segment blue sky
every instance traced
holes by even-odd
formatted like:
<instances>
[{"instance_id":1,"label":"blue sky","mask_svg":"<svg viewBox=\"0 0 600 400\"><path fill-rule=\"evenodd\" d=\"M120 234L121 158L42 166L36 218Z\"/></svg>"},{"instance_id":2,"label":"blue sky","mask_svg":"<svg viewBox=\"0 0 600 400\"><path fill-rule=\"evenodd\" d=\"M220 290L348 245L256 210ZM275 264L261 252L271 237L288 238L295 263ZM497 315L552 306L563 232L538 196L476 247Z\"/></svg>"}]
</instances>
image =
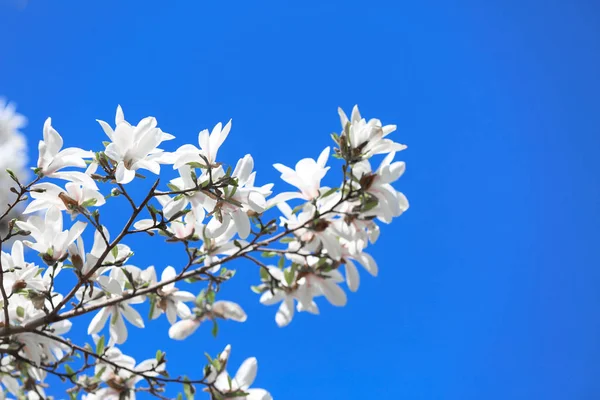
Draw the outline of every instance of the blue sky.
<instances>
[{"instance_id":1,"label":"blue sky","mask_svg":"<svg viewBox=\"0 0 600 400\"><path fill-rule=\"evenodd\" d=\"M184 344L168 342L164 320L138 333L124 348L140 360L153 356L156 346L166 349L175 372L197 375L204 350L215 353L227 343L233 344L232 367L249 355L259 357L258 387L267 387L278 400L315 399L596 399L600 397L600 219L597 153L600 145L600 11L593 1L380 1L126 2L30 1L0 0L0 93L17 103L30 122L26 130L33 160L44 118L50 116L68 144L96 148L104 138L94 119L113 120L115 106L120 103L131 121L153 114L163 129L178 136L177 144L196 141L198 131L233 117L233 131L219 155L233 163L247 152L255 156L258 182L276 182L279 190L287 188L270 164L316 156L329 142L329 133L338 129L337 105L349 109L358 102L364 115L399 125L395 138L410 147L398 156L407 162L407 171L398 186L411 200L411 209L391 226L384 226L380 241L370 250L380 264L380 277L373 279L364 274L361 287L342 310L322 304L322 316L299 315L288 328L278 329L273 320L275 309L260 306L248 287L257 272L243 262L224 296L242 302L250 316L246 324L224 323L216 341L207 326ZM167 247L152 255L155 247L145 244L132 261L142 267L154 262L159 270L176 261ZM76 338L85 339L86 318L74 329ZM115 208L114 219L125 216Z\"/></svg>"}]
</instances>

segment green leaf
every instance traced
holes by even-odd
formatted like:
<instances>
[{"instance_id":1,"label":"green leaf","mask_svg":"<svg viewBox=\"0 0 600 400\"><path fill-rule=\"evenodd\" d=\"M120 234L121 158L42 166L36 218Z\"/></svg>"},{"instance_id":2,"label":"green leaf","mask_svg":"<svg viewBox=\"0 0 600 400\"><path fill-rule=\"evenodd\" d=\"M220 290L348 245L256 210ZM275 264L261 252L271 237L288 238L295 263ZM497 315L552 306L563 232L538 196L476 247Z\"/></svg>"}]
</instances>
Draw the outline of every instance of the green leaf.
<instances>
[{"instance_id":1,"label":"green leaf","mask_svg":"<svg viewBox=\"0 0 600 400\"><path fill-rule=\"evenodd\" d=\"M64 367L66 372L69 376L69 378L73 378L75 374L75 373L71 367L67 364L65 364Z\"/></svg>"},{"instance_id":2,"label":"green leaf","mask_svg":"<svg viewBox=\"0 0 600 400\"><path fill-rule=\"evenodd\" d=\"M185 395L187 400L193 400L194 398L195 389L194 388L191 384L187 383L185 383L184 386L184 395Z\"/></svg>"},{"instance_id":3,"label":"green leaf","mask_svg":"<svg viewBox=\"0 0 600 400\"><path fill-rule=\"evenodd\" d=\"M116 246L112 248L111 251L112 256L116 259L118 256L118 247Z\"/></svg>"},{"instance_id":4,"label":"green leaf","mask_svg":"<svg viewBox=\"0 0 600 400\"><path fill-rule=\"evenodd\" d=\"M293 237L288 237L290 236L286 237L285 237L279 240L279 242L285 244L290 243L295 241L295 238Z\"/></svg>"},{"instance_id":5,"label":"green leaf","mask_svg":"<svg viewBox=\"0 0 600 400\"><path fill-rule=\"evenodd\" d=\"M214 303L216 295L214 291L211 290L206 293L206 299L209 304L210 304Z\"/></svg>"},{"instance_id":6,"label":"green leaf","mask_svg":"<svg viewBox=\"0 0 600 400\"><path fill-rule=\"evenodd\" d=\"M100 356L101 356L104 354L105 348L105 338L106 337L102 336L98 339L98 341L96 345L96 354Z\"/></svg>"},{"instance_id":7,"label":"green leaf","mask_svg":"<svg viewBox=\"0 0 600 400\"><path fill-rule=\"evenodd\" d=\"M271 258L276 256L277 254L276 252L270 251L265 251L261 253L261 256L265 258Z\"/></svg>"},{"instance_id":8,"label":"green leaf","mask_svg":"<svg viewBox=\"0 0 600 400\"><path fill-rule=\"evenodd\" d=\"M97 203L97 199L93 198L92 198L85 201L80 205L85 208L93 206Z\"/></svg>"},{"instance_id":9,"label":"green leaf","mask_svg":"<svg viewBox=\"0 0 600 400\"><path fill-rule=\"evenodd\" d=\"M218 334L218 324L215 319L213 322L212 332L211 330L212 336L216 338Z\"/></svg>"},{"instance_id":10,"label":"green leaf","mask_svg":"<svg viewBox=\"0 0 600 400\"><path fill-rule=\"evenodd\" d=\"M205 165L197 162L190 162L186 164L190 166L193 168L207 169L209 168Z\"/></svg>"},{"instance_id":11,"label":"green leaf","mask_svg":"<svg viewBox=\"0 0 600 400\"><path fill-rule=\"evenodd\" d=\"M25 311L23 307L19 306L18 305L16 311L18 316L21 318L23 318L25 314Z\"/></svg>"},{"instance_id":12,"label":"green leaf","mask_svg":"<svg viewBox=\"0 0 600 400\"><path fill-rule=\"evenodd\" d=\"M340 189L337 188L332 188L330 189L322 195L321 194L321 198L324 198L329 196L335 193Z\"/></svg>"},{"instance_id":13,"label":"green leaf","mask_svg":"<svg viewBox=\"0 0 600 400\"><path fill-rule=\"evenodd\" d=\"M181 190L179 187L171 183L168 183L167 186L171 191L173 191L177 192Z\"/></svg>"},{"instance_id":14,"label":"green leaf","mask_svg":"<svg viewBox=\"0 0 600 400\"><path fill-rule=\"evenodd\" d=\"M263 281L268 281L270 278L269 274L265 268L260 268L260 276Z\"/></svg>"},{"instance_id":15,"label":"green leaf","mask_svg":"<svg viewBox=\"0 0 600 400\"><path fill-rule=\"evenodd\" d=\"M286 282L288 286L291 286L293 282L295 273L294 272L292 268L291 268L284 270L284 277Z\"/></svg>"}]
</instances>

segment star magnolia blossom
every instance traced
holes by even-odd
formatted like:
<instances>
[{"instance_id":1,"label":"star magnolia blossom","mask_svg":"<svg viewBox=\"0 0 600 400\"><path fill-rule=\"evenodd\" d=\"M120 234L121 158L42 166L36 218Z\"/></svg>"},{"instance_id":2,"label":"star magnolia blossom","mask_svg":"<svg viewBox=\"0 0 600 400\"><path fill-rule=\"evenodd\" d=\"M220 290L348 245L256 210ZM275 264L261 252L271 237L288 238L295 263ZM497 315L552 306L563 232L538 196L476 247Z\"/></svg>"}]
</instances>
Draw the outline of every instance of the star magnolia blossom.
<instances>
[{"instance_id":1,"label":"star magnolia blossom","mask_svg":"<svg viewBox=\"0 0 600 400\"><path fill-rule=\"evenodd\" d=\"M166 313L168 321L172 326L176 321L177 317L184 319L191 317L191 311L185 302L194 302L196 295L186 291L181 291L176 288L174 283L170 283L157 290L158 299L152 304L150 314L150 319L157 319L163 312ZM171 266L166 267L161 276L161 282L166 282L171 280L177 276L175 269Z\"/></svg>"},{"instance_id":2,"label":"star magnolia blossom","mask_svg":"<svg viewBox=\"0 0 600 400\"><path fill-rule=\"evenodd\" d=\"M89 151L85 151L77 148L70 148L62 149L63 144L63 140L59 133L51 126L51 117L44 122L43 135L44 140L40 141L38 146L39 156L37 166L41 174L47 177L60 179L82 183L94 189L98 188L91 177L84 173L79 171L65 171L59 172L61 169L69 167L85 168L86 166L84 159L93 157L93 152Z\"/></svg>"},{"instance_id":3,"label":"star magnolia blossom","mask_svg":"<svg viewBox=\"0 0 600 400\"><path fill-rule=\"evenodd\" d=\"M115 175L117 182L123 184L130 183L134 178L136 169L146 169L156 174L160 174L160 164L168 163L170 155L157 148L164 141L174 139L172 135L165 133L157 127L157 120L153 117L147 117L141 120L136 127L125 121L122 109L118 106L115 119L115 131L106 122L99 120L98 121L105 133L113 141L106 147L105 154L117 163Z\"/></svg>"},{"instance_id":4,"label":"star magnolia blossom","mask_svg":"<svg viewBox=\"0 0 600 400\"><path fill-rule=\"evenodd\" d=\"M330 168L326 166L330 151L330 147L326 147L321 153L316 161L310 158L303 159L297 162L294 170L282 164L274 164L273 166L282 174L281 179L299 189L301 193L291 192L285 192L278 195L273 198L270 203L275 205L279 202L297 198L307 200L311 200L317 198L320 194L320 182Z\"/></svg>"},{"instance_id":5,"label":"star magnolia blossom","mask_svg":"<svg viewBox=\"0 0 600 400\"><path fill-rule=\"evenodd\" d=\"M372 155L400 151L406 149L406 145L396 143L389 139L385 139L385 137L396 130L396 125L390 125L382 126L381 121L377 119L372 119L367 122L363 117L362 119L357 105L355 105L352 112L350 121L341 108L338 108L342 130L345 130L348 126L349 141L352 148L359 149L364 158Z\"/></svg>"},{"instance_id":6,"label":"star magnolia blossom","mask_svg":"<svg viewBox=\"0 0 600 400\"><path fill-rule=\"evenodd\" d=\"M78 220L68 231L63 231L63 216L59 209L53 206L46 211L45 220L37 216L30 217L26 222L18 221L17 224L21 229L31 232L31 236L35 239L35 242L27 241L23 241L26 245L45 255L44 260L48 263L59 261L67 255L67 247L76 240L84 230L87 224Z\"/></svg>"},{"instance_id":7,"label":"star magnolia blossom","mask_svg":"<svg viewBox=\"0 0 600 400\"><path fill-rule=\"evenodd\" d=\"M198 136L199 149L193 145L187 144L179 147L175 153L174 168L175 170L189 163L205 164L206 162L200 155L200 154L206 158L212 167L216 165L216 159L219 149L227 137L231 129L231 119L224 127L223 127L221 122L217 123L210 134L207 129L201 131Z\"/></svg>"},{"instance_id":8,"label":"star magnolia blossom","mask_svg":"<svg viewBox=\"0 0 600 400\"><path fill-rule=\"evenodd\" d=\"M243 259L260 269L258 284L251 287L263 305L277 305L275 324L282 327L290 324L296 313L320 314L319 305L324 300L335 306L345 306L348 300L344 286L354 293L361 283L357 263L375 277L379 268L368 247L380 236L378 222L388 223L408 209L408 199L391 185L404 174L404 162L394 162L395 153L406 147L387 138L396 128L374 119L364 120L355 106L350 119L340 110L343 132L334 135L334 155L343 162L342 181L332 188L321 185L329 169L330 147L325 148L316 160L304 157L293 168L274 163L283 181L299 189L295 192L283 192L271 198L273 183L257 185L253 157L247 153L233 167L217 159L218 152L230 132L232 122L199 132L198 146L182 145L173 153L157 148L175 137L160 130L154 117L143 118L135 127L125 120L121 107L117 108L114 129L104 121L98 121L111 143L93 152L63 147L63 139L47 119L44 128L34 182L21 184L24 174L17 159L23 156L24 141L19 131L25 121L14 112L14 107L0 102L0 166L18 169L0 176L0 184L14 189L0 193L0 207L7 203L13 211L4 216L0 208L0 290L0 350L4 355L0 363L0 385L17 398L45 398L46 375L57 375L74 384L69 394L87 399L134 399L139 390L162 397L164 386L181 385L188 396L203 385L213 398L272 400L267 390L251 388L258 368L256 358L246 359L232 378L227 371L230 346L204 367L201 379L189 379L166 373L166 354L159 350L154 358L138 364L114 345L126 343L129 323L140 328L159 329L160 322L145 321L136 305L149 302L148 320L158 319L163 313L171 325L167 333L172 340L184 340L209 321L216 336L221 320L245 322L248 315L238 303L221 299L223 286L236 274L225 264ZM164 253L174 262L163 269L159 281L154 266L137 267L128 243L147 237L162 238L185 250L182 259L150 244L143 248L150 258ZM159 174L162 164L172 165L180 174L163 187L158 179L144 197L129 189L140 168ZM76 344L63 337L71 327L71 319L86 314L93 315L87 329L96 347ZM24 245L36 250L46 265L27 261ZM111 220L129 210L132 214L120 225ZM371 168L371 157L384 154L377 170ZM106 209L106 202L122 202L120 210ZM64 187L47 181L47 177L66 180ZM23 211L19 204L29 216L27 220L11 219ZM107 226L120 226L113 240ZM107 341L99 335L109 323ZM63 212L71 217L64 227ZM276 258L275 266L264 260ZM32 199L25 209L25 196Z\"/></svg>"},{"instance_id":9,"label":"star magnolia blossom","mask_svg":"<svg viewBox=\"0 0 600 400\"><path fill-rule=\"evenodd\" d=\"M252 357L245 360L240 366L233 378L225 371L218 375L214 384L215 388L220 392L225 394L242 392L247 394L235 396L235 400L272 400L270 393L263 389L255 389L249 387L253 384L257 374L257 359ZM229 352L226 348L228 358Z\"/></svg>"},{"instance_id":10,"label":"star magnolia blossom","mask_svg":"<svg viewBox=\"0 0 600 400\"><path fill-rule=\"evenodd\" d=\"M47 209L53 206L62 211L66 211L74 215L83 207L92 206L100 206L105 204L105 198L99 191L74 182L70 182L65 185L65 190L54 184L45 182L32 186L31 197L34 199L22 213L27 214L41 210Z\"/></svg>"}]
</instances>

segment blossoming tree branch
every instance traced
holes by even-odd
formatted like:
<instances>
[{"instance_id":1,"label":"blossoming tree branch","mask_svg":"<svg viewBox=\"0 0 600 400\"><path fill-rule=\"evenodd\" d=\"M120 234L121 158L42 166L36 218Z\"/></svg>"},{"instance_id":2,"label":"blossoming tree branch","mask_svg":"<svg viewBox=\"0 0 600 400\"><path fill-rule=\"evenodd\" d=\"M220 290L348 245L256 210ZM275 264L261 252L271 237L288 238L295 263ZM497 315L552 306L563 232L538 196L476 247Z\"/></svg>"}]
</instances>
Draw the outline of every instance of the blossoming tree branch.
<instances>
[{"instance_id":1,"label":"blossoming tree branch","mask_svg":"<svg viewBox=\"0 0 600 400\"><path fill-rule=\"evenodd\" d=\"M407 147L387 138L397 127L362 118L356 106L349 117L340 109L341 132L332 134L334 148L326 147L316 159L304 158L291 167L273 164L290 191L273 195L273 183L259 183L252 156L246 155L234 164L219 159L218 152L232 129L231 121L200 132L197 145L185 144L171 151L159 149L176 138L160 129L155 118L146 117L133 126L118 106L114 124L98 121L108 140L99 149L64 148L63 140L48 117L44 125L37 163L29 180L18 160L24 159L25 142L19 130L26 122L11 105L0 104L0 164L3 168L0 210L0 337L2 397L48 398L50 375L65 381L69 398L98 399L133 399L140 391L165 400L166 389L175 386L180 398L191 398L203 390L212 399L271 400L267 390L251 387L257 372L257 359L248 357L233 376L228 373L229 344L219 355L207 356L205 368L185 377L170 374L166 354L159 348L140 364L119 349L128 340L129 325L143 328L159 317L169 321L168 337L182 341L199 329L216 329L219 320L246 321L243 307L220 296L220 288L234 277L235 260L245 259L257 267L256 281L248 284L263 305L278 305L274 320L280 328L289 324L297 311L318 314L320 300L342 307L348 300L343 285L353 292L359 288L360 275L357 264L376 277L379 267L365 249L379 238L378 222L389 223L408 208L407 198L391 186L404 172L405 164L394 160L396 153ZM170 242L184 253L185 264L135 267L133 252L126 242L136 234L151 240ZM137 179L161 174L161 169L173 168L180 176L167 183L157 179L142 200L136 201L131 193ZM121 201L130 211L118 231L109 232L106 222L111 216L101 213L106 202ZM80 344L67 336L72 325L86 314L94 315L87 329L90 339ZM326 187L322 184L330 168L340 168L342 181ZM138 312L140 304L147 302L151 311L146 319ZM374 170L369 159L381 154L380 165ZM65 291L62 282L76 282Z\"/></svg>"}]
</instances>

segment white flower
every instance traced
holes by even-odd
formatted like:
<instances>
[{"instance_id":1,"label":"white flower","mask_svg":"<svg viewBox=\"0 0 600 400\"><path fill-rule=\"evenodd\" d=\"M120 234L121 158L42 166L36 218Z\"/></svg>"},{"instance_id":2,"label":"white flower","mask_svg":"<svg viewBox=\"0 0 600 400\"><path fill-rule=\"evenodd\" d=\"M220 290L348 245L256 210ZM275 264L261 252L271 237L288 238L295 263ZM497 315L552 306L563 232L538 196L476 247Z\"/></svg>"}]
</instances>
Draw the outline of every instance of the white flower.
<instances>
[{"instance_id":1,"label":"white flower","mask_svg":"<svg viewBox=\"0 0 600 400\"><path fill-rule=\"evenodd\" d=\"M15 137L21 135L20 129L21 129L27 125L27 119L22 115L16 112L16 106L12 103L6 102L5 98L0 98L0 144Z\"/></svg>"},{"instance_id":2,"label":"white flower","mask_svg":"<svg viewBox=\"0 0 600 400\"><path fill-rule=\"evenodd\" d=\"M273 166L282 174L281 179L299 189L301 193L293 192L287 192L281 193L271 199L270 204L276 204L279 202L297 198L308 200L312 200L316 198L320 195L320 183L322 179L326 174L330 167L325 166L329 156L330 148L328 147L321 152L321 153L316 161L310 158L305 158L297 162L294 170L282 164L274 164Z\"/></svg>"},{"instance_id":3,"label":"white flower","mask_svg":"<svg viewBox=\"0 0 600 400\"><path fill-rule=\"evenodd\" d=\"M170 163L170 155L157 148L163 141L174 139L172 135L165 133L157 127L157 120L153 117L147 117L141 120L136 127L125 121L121 107L118 106L115 119L115 131L106 122L98 120L105 133L113 141L105 148L105 154L117 163L115 177L118 183L125 184L134 180L136 169L146 169L155 174L160 174L160 164Z\"/></svg>"},{"instance_id":4,"label":"white flower","mask_svg":"<svg viewBox=\"0 0 600 400\"><path fill-rule=\"evenodd\" d=\"M32 263L26 263L24 259L23 245L21 241L15 241L13 244L11 254L3 252L1 254L2 267L5 272L3 281L5 289L9 294L22 289L33 289L41 292L46 290L46 285L40 274L41 269Z\"/></svg>"},{"instance_id":5,"label":"white flower","mask_svg":"<svg viewBox=\"0 0 600 400\"><path fill-rule=\"evenodd\" d=\"M272 396L264 389L251 389L250 387L256 378L257 370L257 362L256 358L252 357L245 360L240 367L232 379L226 371L224 371L218 375L214 384L215 388L222 393L235 393L239 391L246 393L246 395L236 396L235 400L272 400Z\"/></svg>"},{"instance_id":6,"label":"white flower","mask_svg":"<svg viewBox=\"0 0 600 400\"><path fill-rule=\"evenodd\" d=\"M286 202L281 202L276 205L285 217L280 217L281 221L280 226L287 226L288 229L295 229L294 235L304 243L307 250L314 251L321 245L332 258L336 260L341 259L342 252L341 245L338 239L339 235L334 224L326 217L319 218L318 220L313 222L315 213L315 207L311 204L307 203L298 215L294 214L290 206ZM321 214L322 210L318 209Z\"/></svg>"},{"instance_id":7,"label":"white flower","mask_svg":"<svg viewBox=\"0 0 600 400\"><path fill-rule=\"evenodd\" d=\"M121 344L126 341L128 334L124 319L125 319L138 328L144 328L144 323L143 319L140 315L130 304L140 304L145 300L145 296L138 296L122 301L119 303L102 308L93 318L88 327L88 334L94 334L100 332L110 318L110 334L111 342ZM123 289L126 279L124 276L117 278L106 276L101 276L97 279L104 290L108 298L119 297L124 293ZM123 274L119 269L115 269L110 272L118 271ZM94 299L87 304L95 304ZM101 302L106 299L98 299L97 302Z\"/></svg>"},{"instance_id":8,"label":"white flower","mask_svg":"<svg viewBox=\"0 0 600 400\"><path fill-rule=\"evenodd\" d=\"M183 319L189 318L191 315L191 311L185 302L192 302L195 300L195 296L191 293L186 291L180 291L175 287L175 283L170 283L157 290L158 299L154 302L150 312L151 319L156 319L165 311L168 320L172 325L176 322L177 316ZM177 274L175 270L172 266L168 266L163 271L160 282L165 282L171 280L176 277Z\"/></svg>"},{"instance_id":9,"label":"white flower","mask_svg":"<svg viewBox=\"0 0 600 400\"><path fill-rule=\"evenodd\" d=\"M96 364L95 370L96 375L100 374L100 380L107 383L107 387L99 389L95 393L84 396L84 400L136 400L136 395L135 386L145 378L142 376L158 376L159 373L165 370L165 362L159 364L156 359L148 359L136 365L135 359L127 355L122 354L120 350L113 346L107 350L106 357L110 361L120 366L122 368L116 368L112 364L100 362Z\"/></svg>"},{"instance_id":10,"label":"white flower","mask_svg":"<svg viewBox=\"0 0 600 400\"><path fill-rule=\"evenodd\" d=\"M37 166L42 174L47 177L61 179L81 183L92 188L97 189L96 184L90 176L82 172L76 171L69 171L57 172L60 170L68 167L87 168L84 159L93 157L93 152L84 150L77 148L68 148L61 150L63 145L63 140L59 133L51 126L51 117L44 122L43 135L44 140L41 140L38 145L39 155Z\"/></svg>"},{"instance_id":11,"label":"white flower","mask_svg":"<svg viewBox=\"0 0 600 400\"><path fill-rule=\"evenodd\" d=\"M377 206L364 214L368 216L376 216L383 222L390 223L393 218L400 215L410 207L407 199L402 193L395 190L390 183L395 182L403 173L405 169L405 162L399 162L391 163L396 153L392 152L383 159L378 169L373 174L370 163L366 160L356 163L352 171L354 175L361 183L362 189L376 197L378 202Z\"/></svg>"},{"instance_id":12,"label":"white flower","mask_svg":"<svg viewBox=\"0 0 600 400\"><path fill-rule=\"evenodd\" d=\"M217 318L239 322L246 322L247 316L243 309L236 303L229 301L216 301L215 303L206 305L206 309L201 311L201 315L178 321L169 328L169 338L176 340L183 340L195 332L202 322Z\"/></svg>"},{"instance_id":13,"label":"white flower","mask_svg":"<svg viewBox=\"0 0 600 400\"><path fill-rule=\"evenodd\" d=\"M174 154L175 156L174 169L177 169L186 164L194 162L204 165L206 162L200 156L201 153L209 162L211 166L215 165L218 151L220 147L229 134L231 127L231 119L223 128L221 121L215 126L210 134L207 129L201 131L198 137L199 149L193 145L187 144L180 147Z\"/></svg>"},{"instance_id":14,"label":"white flower","mask_svg":"<svg viewBox=\"0 0 600 400\"><path fill-rule=\"evenodd\" d=\"M272 184L268 184L261 187L254 187L255 174L252 170L254 165L253 157L247 155L239 160L231 176L237 180L237 186L229 186L224 189L224 198L218 200L199 191L196 196L205 210L210 213L219 213L221 221L215 216L206 226L213 236L216 232L222 232L224 227L229 227L232 223L240 238L246 239L251 231L250 219L247 212L252 211L258 213L262 213L267 206L265 197L271 194ZM221 167L220 167L213 172L213 179L218 179L225 175Z\"/></svg>"},{"instance_id":15,"label":"white flower","mask_svg":"<svg viewBox=\"0 0 600 400\"><path fill-rule=\"evenodd\" d=\"M402 144L396 143L389 139L384 138L396 129L396 125L390 125L382 126L381 121L377 119L372 119L367 122L363 117L362 119L357 104L353 108L350 122L342 109L338 108L343 133L348 125L349 141L352 148L359 150L361 155L366 158L376 154L394 152L404 150L407 146Z\"/></svg>"},{"instance_id":16,"label":"white flower","mask_svg":"<svg viewBox=\"0 0 600 400\"><path fill-rule=\"evenodd\" d=\"M64 190L58 186L51 183L44 182L33 186L30 193L33 200L22 213L26 214L56 206L60 210L64 210L71 213L77 213L77 207L102 206L106 202L104 196L98 191L78 183L72 182L67 183Z\"/></svg>"},{"instance_id":17,"label":"white flower","mask_svg":"<svg viewBox=\"0 0 600 400\"><path fill-rule=\"evenodd\" d=\"M44 255L44 260L49 263L58 261L62 259L66 256L68 246L76 240L84 230L87 224L78 220L68 231L63 231L63 217L61 212L57 207L52 207L47 210L44 220L38 216L32 216L26 222L20 221L17 222L18 227L29 232L36 242L25 241L23 243Z\"/></svg>"}]
</instances>

